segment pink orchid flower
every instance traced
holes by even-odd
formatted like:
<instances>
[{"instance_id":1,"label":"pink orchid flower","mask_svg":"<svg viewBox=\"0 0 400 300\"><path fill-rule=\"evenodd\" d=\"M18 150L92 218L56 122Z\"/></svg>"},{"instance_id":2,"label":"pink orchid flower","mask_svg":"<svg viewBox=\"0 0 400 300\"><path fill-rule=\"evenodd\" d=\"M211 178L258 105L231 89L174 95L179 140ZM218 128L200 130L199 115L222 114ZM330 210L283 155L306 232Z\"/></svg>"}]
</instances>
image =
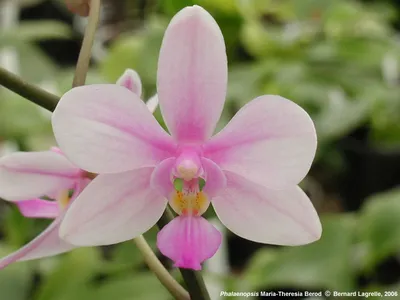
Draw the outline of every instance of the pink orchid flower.
<instances>
[{"instance_id":1,"label":"pink orchid flower","mask_svg":"<svg viewBox=\"0 0 400 300\"><path fill-rule=\"evenodd\" d=\"M35 152L17 152L6 156L0 159L0 197L16 204L23 216L30 218L46 218L54 220L43 232L29 243L15 252L5 257L0 260L0 269L5 267L14 262L35 259L54 255L69 251L75 247L59 238L58 230L66 209L70 201L75 199L90 180L86 175L87 173L70 163L57 148L53 148L49 151ZM46 196L56 201L43 200L38 197ZM73 194L70 198L70 190L73 190Z\"/></svg>"},{"instance_id":2,"label":"pink orchid flower","mask_svg":"<svg viewBox=\"0 0 400 300\"><path fill-rule=\"evenodd\" d=\"M16 204L23 216L30 218L46 218L54 220L40 235L22 248L0 260L0 270L14 262L35 259L54 255L69 251L76 247L64 241L59 238L59 227L68 206L88 184L91 180L88 173L78 168L69 161L58 148L53 148L49 151L37 152L19 152L8 155L0 159L0 197ZM128 69L120 78L117 83L126 87L140 97L141 91L141 80L135 71ZM146 103L152 113L157 108L158 100L155 96ZM54 200L53 201L45 200L38 198L45 196ZM72 197L68 194L73 190Z\"/></svg>"},{"instance_id":3,"label":"pink orchid flower","mask_svg":"<svg viewBox=\"0 0 400 300\"><path fill-rule=\"evenodd\" d=\"M312 121L306 112L293 102L278 96L260 96L243 107L222 131L212 136L224 105L227 83L227 60L223 36L215 20L201 6L186 7L173 18L166 31L159 56L157 86L160 108L171 135L163 130L139 98L133 99L127 91L117 85L94 85L74 88L63 96L53 115L53 128L58 143L69 159L84 170L100 174L93 181L71 205L60 227L60 235L72 244L85 246L113 244L131 239L147 231L159 220L168 202L178 216L159 232L157 244L161 252L175 262L175 266L199 270L203 261L214 255L221 242L221 233L202 217L212 201L217 216L231 231L244 238L263 243L285 245L298 245L310 243L320 238L321 226L317 213L307 196L297 185L308 172L316 151L316 132ZM184 183L182 189L177 190L174 186L175 179ZM204 188L199 184L205 180Z\"/></svg>"}]
</instances>

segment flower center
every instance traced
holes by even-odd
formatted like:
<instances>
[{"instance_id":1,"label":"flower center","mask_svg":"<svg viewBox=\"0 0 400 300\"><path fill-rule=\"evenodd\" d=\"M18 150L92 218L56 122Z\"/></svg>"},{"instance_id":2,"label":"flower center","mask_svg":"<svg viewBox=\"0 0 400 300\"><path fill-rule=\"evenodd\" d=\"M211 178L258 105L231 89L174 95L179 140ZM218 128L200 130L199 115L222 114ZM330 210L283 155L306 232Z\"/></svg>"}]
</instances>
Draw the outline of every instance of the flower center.
<instances>
[{"instance_id":1,"label":"flower center","mask_svg":"<svg viewBox=\"0 0 400 300\"><path fill-rule=\"evenodd\" d=\"M194 178L198 172L199 168L198 167L193 161L189 160L183 160L177 167L177 175L181 178L187 181L188 181Z\"/></svg>"},{"instance_id":2,"label":"flower center","mask_svg":"<svg viewBox=\"0 0 400 300\"><path fill-rule=\"evenodd\" d=\"M184 149L176 160L175 167L175 176L182 179L186 181L190 181L195 178L199 176L201 172L201 164L199 156L195 149Z\"/></svg>"},{"instance_id":3,"label":"flower center","mask_svg":"<svg viewBox=\"0 0 400 300\"><path fill-rule=\"evenodd\" d=\"M199 216L203 214L207 209L210 203L207 196L204 192L200 191L200 185L199 187L200 180L198 178L188 181L183 181L183 185L182 190L174 190L171 195L169 202L171 206L179 215L190 216Z\"/></svg>"}]
</instances>

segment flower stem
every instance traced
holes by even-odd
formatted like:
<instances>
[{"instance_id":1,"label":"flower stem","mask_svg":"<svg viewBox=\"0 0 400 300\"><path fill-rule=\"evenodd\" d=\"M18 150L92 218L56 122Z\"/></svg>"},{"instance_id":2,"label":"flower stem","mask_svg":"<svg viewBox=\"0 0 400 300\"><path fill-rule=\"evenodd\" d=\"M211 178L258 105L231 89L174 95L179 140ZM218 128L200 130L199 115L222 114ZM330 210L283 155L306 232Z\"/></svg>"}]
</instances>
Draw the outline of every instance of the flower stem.
<instances>
[{"instance_id":1,"label":"flower stem","mask_svg":"<svg viewBox=\"0 0 400 300\"><path fill-rule=\"evenodd\" d=\"M18 76L10 72L5 69L0 67L0 85L5 87L10 90L25 98L38 105L50 111L53 111L58 103L59 97L25 81Z\"/></svg>"},{"instance_id":2,"label":"flower stem","mask_svg":"<svg viewBox=\"0 0 400 300\"><path fill-rule=\"evenodd\" d=\"M210 297L200 272L187 269L180 268L180 271L185 282L189 293L192 300L210 300ZM167 207L164 213L160 219L157 223L158 227L161 229L171 221L174 217L172 213L168 207Z\"/></svg>"},{"instance_id":3,"label":"flower stem","mask_svg":"<svg viewBox=\"0 0 400 300\"><path fill-rule=\"evenodd\" d=\"M142 254L146 263L149 268L156 276L160 281L176 299L181 300L186 300L190 299L188 292L176 281L164 267L158 259L142 235L132 240L136 245Z\"/></svg>"},{"instance_id":4,"label":"flower stem","mask_svg":"<svg viewBox=\"0 0 400 300\"><path fill-rule=\"evenodd\" d=\"M77 63L73 80L73 87L84 85L86 78L91 56L92 48L95 37L95 33L99 22L100 14L101 0L92 0L91 2L89 15L88 18L88 23L86 27L82 44Z\"/></svg>"}]
</instances>

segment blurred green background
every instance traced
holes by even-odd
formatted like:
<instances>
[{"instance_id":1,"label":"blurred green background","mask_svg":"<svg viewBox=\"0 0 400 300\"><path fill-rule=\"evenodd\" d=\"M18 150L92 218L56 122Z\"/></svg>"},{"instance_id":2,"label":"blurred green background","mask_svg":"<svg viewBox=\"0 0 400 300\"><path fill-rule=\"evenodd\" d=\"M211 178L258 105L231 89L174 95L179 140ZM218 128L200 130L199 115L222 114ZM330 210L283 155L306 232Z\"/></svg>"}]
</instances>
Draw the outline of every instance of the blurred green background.
<instances>
[{"instance_id":1,"label":"blurred green background","mask_svg":"<svg viewBox=\"0 0 400 300\"><path fill-rule=\"evenodd\" d=\"M217 291L325 290L348 291L400 291L400 106L399 64L400 54L400 1L312 0L132 0L104 1L104 9L87 83L115 82L127 67L137 70L143 81L146 99L154 94L158 53L164 31L171 17L184 6L198 4L207 9L216 19L224 34L229 60L229 78L228 97L219 127L224 126L239 108L256 96L263 94L278 94L297 102L311 115L317 128L319 144L317 156L311 171L301 185L310 197L321 216L324 228L322 239L312 245L297 247L271 247L250 242L225 232L226 249L205 268L204 275ZM172 299L147 268L133 242L126 242L112 247L82 248L63 255L35 261L18 263L0 271L0 300L91 300ZM74 66L79 50L84 20L70 14L61 1L27 0L18 1L0 0L0 64L29 81L60 95L71 87ZM48 113L0 86L0 155L15 151L44 150L54 144ZM0 205L0 255L6 255L31 240L47 225L47 221L27 219L21 216L15 207L4 201ZM144 234L155 251L156 229ZM174 276L181 281L179 272L171 268ZM160 256L165 265L170 268L170 262ZM155 114L162 125L159 109ZM219 299L218 292L212 298Z\"/></svg>"}]
</instances>

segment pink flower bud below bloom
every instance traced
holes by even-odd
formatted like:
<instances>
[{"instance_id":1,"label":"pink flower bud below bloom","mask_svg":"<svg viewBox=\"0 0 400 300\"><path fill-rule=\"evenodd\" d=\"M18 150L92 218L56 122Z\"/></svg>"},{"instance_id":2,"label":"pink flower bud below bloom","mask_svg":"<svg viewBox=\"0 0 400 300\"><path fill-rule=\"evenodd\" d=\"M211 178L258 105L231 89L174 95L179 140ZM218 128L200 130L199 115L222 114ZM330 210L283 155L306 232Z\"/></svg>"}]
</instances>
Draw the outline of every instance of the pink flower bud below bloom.
<instances>
[{"instance_id":1,"label":"pink flower bud below bloom","mask_svg":"<svg viewBox=\"0 0 400 300\"><path fill-rule=\"evenodd\" d=\"M83 17L85 17L89 15L90 7L90 0L65 0L67 6L70 11Z\"/></svg>"}]
</instances>

